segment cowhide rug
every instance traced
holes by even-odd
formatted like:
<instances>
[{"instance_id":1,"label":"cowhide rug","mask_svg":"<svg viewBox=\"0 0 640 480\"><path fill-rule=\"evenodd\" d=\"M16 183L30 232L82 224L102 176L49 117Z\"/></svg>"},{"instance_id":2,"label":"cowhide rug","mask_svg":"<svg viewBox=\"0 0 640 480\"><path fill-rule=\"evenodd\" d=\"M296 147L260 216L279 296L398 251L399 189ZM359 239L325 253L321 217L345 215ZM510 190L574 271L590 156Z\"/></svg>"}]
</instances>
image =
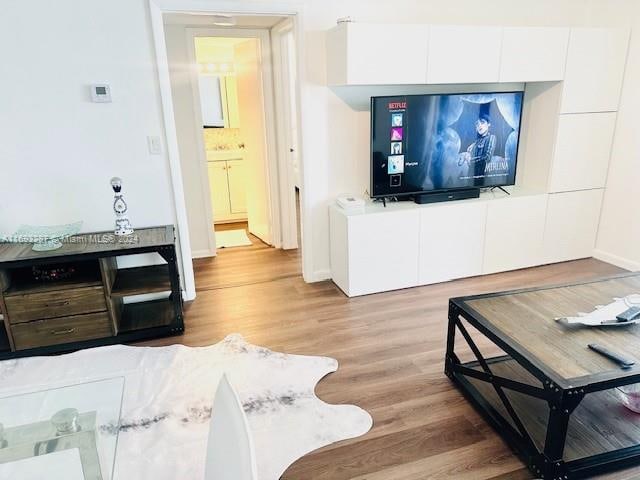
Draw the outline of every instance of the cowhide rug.
<instances>
[{"instance_id":1,"label":"cowhide rug","mask_svg":"<svg viewBox=\"0 0 640 480\"><path fill-rule=\"evenodd\" d=\"M85 381L123 376L125 381L120 425L109 423L99 425L99 435L107 439L119 428L119 435L113 480L152 480L202 479L212 401L221 374L225 371L236 389L246 412L255 447L260 480L277 480L295 460L316 449L338 441L363 435L372 427L372 418L367 412L354 405L330 405L317 398L314 393L315 385L326 375L337 370L337 361L326 357L291 355L276 352L247 343L240 335L233 334L213 346L195 348L178 345L163 347L134 347L121 345L89 349L55 357L36 357L0 362L0 398L19 391L32 391Z\"/></svg>"}]
</instances>

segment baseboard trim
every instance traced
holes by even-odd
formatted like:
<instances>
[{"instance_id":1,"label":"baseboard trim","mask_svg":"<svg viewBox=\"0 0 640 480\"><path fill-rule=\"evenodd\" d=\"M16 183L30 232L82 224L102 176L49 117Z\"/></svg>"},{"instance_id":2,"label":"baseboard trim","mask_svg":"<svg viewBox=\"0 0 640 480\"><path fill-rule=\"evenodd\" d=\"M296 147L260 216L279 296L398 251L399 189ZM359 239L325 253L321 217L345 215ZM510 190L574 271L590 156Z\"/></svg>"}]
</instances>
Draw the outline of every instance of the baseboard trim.
<instances>
[{"instance_id":1,"label":"baseboard trim","mask_svg":"<svg viewBox=\"0 0 640 480\"><path fill-rule=\"evenodd\" d=\"M211 252L210 250L204 249L200 250L192 251L192 255L191 253L192 258L199 258L212 257L216 256L216 254Z\"/></svg>"},{"instance_id":2,"label":"baseboard trim","mask_svg":"<svg viewBox=\"0 0 640 480\"><path fill-rule=\"evenodd\" d=\"M309 277L309 275L304 278L305 282L309 283L313 283L332 279L330 269L324 269L322 270L317 270L313 272Z\"/></svg>"},{"instance_id":3,"label":"baseboard trim","mask_svg":"<svg viewBox=\"0 0 640 480\"><path fill-rule=\"evenodd\" d=\"M182 293L184 302L185 301L191 301L195 300L196 296L196 292L194 291L192 296L187 293L183 288Z\"/></svg>"},{"instance_id":4,"label":"baseboard trim","mask_svg":"<svg viewBox=\"0 0 640 480\"><path fill-rule=\"evenodd\" d=\"M625 258L597 249L593 252L593 257L597 259L631 271L640 271L640 262L638 262Z\"/></svg>"}]
</instances>

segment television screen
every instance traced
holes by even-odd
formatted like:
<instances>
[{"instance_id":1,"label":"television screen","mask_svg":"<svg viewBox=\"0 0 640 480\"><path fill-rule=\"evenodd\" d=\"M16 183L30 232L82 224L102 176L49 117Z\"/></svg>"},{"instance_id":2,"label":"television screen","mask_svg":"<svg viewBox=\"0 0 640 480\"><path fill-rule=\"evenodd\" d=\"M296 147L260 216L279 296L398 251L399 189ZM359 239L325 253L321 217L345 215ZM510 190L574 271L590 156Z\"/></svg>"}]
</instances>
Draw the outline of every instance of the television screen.
<instances>
[{"instance_id":1,"label":"television screen","mask_svg":"<svg viewBox=\"0 0 640 480\"><path fill-rule=\"evenodd\" d=\"M518 141L523 101L523 92L419 95L384 97L372 97L371 102L371 197L400 196L442 190L513 185L515 181Z\"/></svg>"}]
</instances>

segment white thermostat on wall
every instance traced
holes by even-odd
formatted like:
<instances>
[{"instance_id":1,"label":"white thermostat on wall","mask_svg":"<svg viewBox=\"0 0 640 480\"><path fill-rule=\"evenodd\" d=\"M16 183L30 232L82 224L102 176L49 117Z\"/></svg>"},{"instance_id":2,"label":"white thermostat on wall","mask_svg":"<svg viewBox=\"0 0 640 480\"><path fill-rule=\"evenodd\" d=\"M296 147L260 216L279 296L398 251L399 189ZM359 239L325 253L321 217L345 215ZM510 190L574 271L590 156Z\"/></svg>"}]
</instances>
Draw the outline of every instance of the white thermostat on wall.
<instances>
[{"instance_id":1,"label":"white thermostat on wall","mask_svg":"<svg viewBox=\"0 0 640 480\"><path fill-rule=\"evenodd\" d=\"M93 102L100 103L108 103L112 101L111 94L110 86L107 84L91 84L91 98Z\"/></svg>"}]
</instances>

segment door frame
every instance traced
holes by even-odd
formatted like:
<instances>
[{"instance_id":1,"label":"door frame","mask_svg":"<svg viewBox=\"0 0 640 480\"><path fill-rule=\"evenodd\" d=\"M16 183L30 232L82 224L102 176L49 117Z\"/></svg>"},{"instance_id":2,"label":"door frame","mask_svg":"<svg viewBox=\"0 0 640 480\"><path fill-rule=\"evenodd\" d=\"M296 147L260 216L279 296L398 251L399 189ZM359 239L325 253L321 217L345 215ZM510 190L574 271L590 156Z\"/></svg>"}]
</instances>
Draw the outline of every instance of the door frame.
<instances>
[{"instance_id":1,"label":"door frame","mask_svg":"<svg viewBox=\"0 0 640 480\"><path fill-rule=\"evenodd\" d=\"M195 125L200 125L202 121L202 114L198 76L197 63L195 47L195 39L201 37L251 38L258 40L262 85L263 110L265 130L264 134L266 156L265 160L267 175L267 198L272 245L276 248L282 248L281 212L289 206L280 203L278 154L277 143L276 119L274 99L275 95L273 81L271 45L269 31L264 29L189 27L186 30L187 55L190 66L190 80L193 96L195 120ZM206 149L202 135L197 135L198 156L202 190L204 194L202 198L208 225L214 226L214 217L211 205L211 187L208 174L208 162L206 156ZM215 256L217 252L215 238L215 228L208 229L209 251L210 256Z\"/></svg>"},{"instance_id":2,"label":"door frame","mask_svg":"<svg viewBox=\"0 0 640 480\"><path fill-rule=\"evenodd\" d=\"M301 0L274 1L267 4L263 2L249 1L240 4L234 1L224 0L205 2L197 0L148 0L149 12L158 78L158 85L164 125L171 184L171 193L175 209L177 232L178 253L184 281L185 300L193 300L196 295L186 207L178 146L164 28L163 13L213 14L217 13L230 14L291 16L293 19L297 51L296 65L298 82L297 89L298 97L301 98L301 90L305 84L304 59L304 6ZM315 281L313 254L312 250L313 226L311 211L311 200L306 186L304 145L299 143L299 162L301 173L302 268L303 278L307 281ZM306 112L303 104L299 103L300 133L304 128Z\"/></svg>"}]
</instances>

